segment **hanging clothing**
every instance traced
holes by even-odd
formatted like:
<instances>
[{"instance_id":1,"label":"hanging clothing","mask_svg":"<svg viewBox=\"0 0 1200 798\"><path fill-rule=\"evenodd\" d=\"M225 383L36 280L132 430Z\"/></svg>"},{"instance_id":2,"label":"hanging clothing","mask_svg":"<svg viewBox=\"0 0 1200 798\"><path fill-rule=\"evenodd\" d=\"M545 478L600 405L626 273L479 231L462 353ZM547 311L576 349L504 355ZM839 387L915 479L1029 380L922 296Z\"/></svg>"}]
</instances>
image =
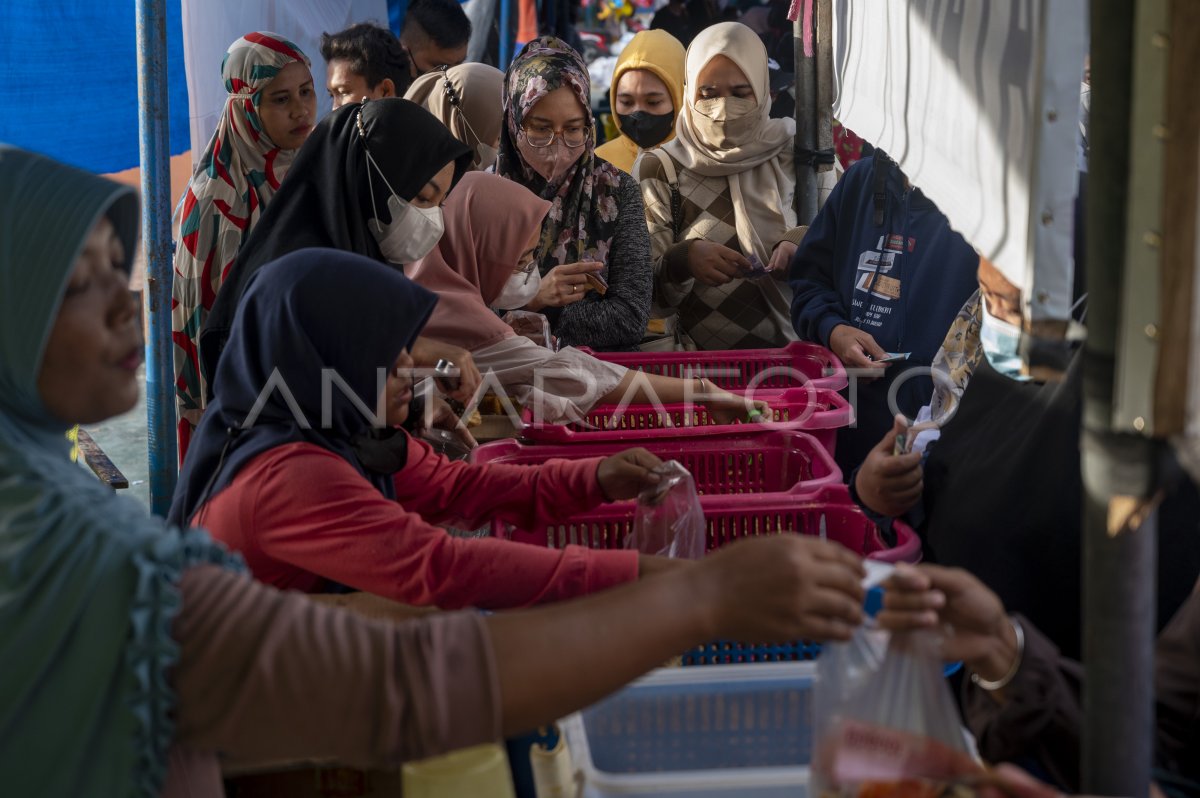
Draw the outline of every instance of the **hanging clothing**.
<instances>
[{"instance_id":1,"label":"hanging clothing","mask_svg":"<svg viewBox=\"0 0 1200 798\"><path fill-rule=\"evenodd\" d=\"M855 164L841 180L816 218L792 261L789 277L794 294L791 317L800 338L828 346L833 328L844 324L869 332L884 351L909 353L908 360L888 366L882 378L858 384L857 427L839 430L836 457L845 474L851 474L892 426L896 411L913 418L932 399L933 382L929 376L908 377L909 370L930 367L966 300L978 290L979 255L950 225L944 214L918 189L908 186L901 170L878 153ZM894 411L888 394L896 380L900 382Z\"/></svg>"},{"instance_id":2,"label":"hanging clothing","mask_svg":"<svg viewBox=\"0 0 1200 798\"><path fill-rule=\"evenodd\" d=\"M517 30L515 36L515 46L522 46L538 36L538 21L537 0L519 0L518 7L518 17Z\"/></svg>"},{"instance_id":3,"label":"hanging clothing","mask_svg":"<svg viewBox=\"0 0 1200 798\"><path fill-rule=\"evenodd\" d=\"M634 36L618 57L611 79L609 94L614 123L621 131L621 121L617 111L617 91L622 75L633 70L645 70L652 73L666 85L672 106L671 112L677 117L683 106L683 96L685 49L676 37L664 30L644 30ZM628 174L632 174L633 165L640 151L638 146L627 134L623 134L597 148L595 154ZM674 134L674 120L670 132L659 144L672 140Z\"/></svg>"},{"instance_id":4,"label":"hanging clothing","mask_svg":"<svg viewBox=\"0 0 1200 798\"><path fill-rule=\"evenodd\" d=\"M684 332L702 349L779 347L796 338L789 318L790 290L779 274L755 280L736 279L722 286L706 286L695 281L688 262L691 240L713 241L768 264L775 247L784 240L799 243L805 228L798 227L793 205L795 187L793 160L794 119L769 119L771 101L767 57L763 43L744 24L720 22L697 36L687 53L685 86L690 87L676 123L676 137L655 150L642 153L633 169L643 194L654 259L656 300L664 313L677 312ZM705 117L696 94L700 71L719 54L731 59L747 77L754 90L754 108L723 125Z\"/></svg>"},{"instance_id":5,"label":"hanging clothing","mask_svg":"<svg viewBox=\"0 0 1200 798\"><path fill-rule=\"evenodd\" d=\"M6 793L55 795L157 795L167 770L167 750L175 730L175 699L168 679L179 653L169 631L180 606L179 576L190 565L207 562L237 567L236 562L202 532L169 530L134 502L117 498L88 472L68 460L70 419L55 419L44 404L37 386L47 339L56 322L66 286L87 235L102 216L110 219L127 254L124 269L128 272L136 246L139 212L136 191L30 153L0 145L0 332L0 658L6 674L0 682L0 728L7 730L0 757Z\"/></svg>"},{"instance_id":6,"label":"hanging clothing","mask_svg":"<svg viewBox=\"0 0 1200 798\"><path fill-rule=\"evenodd\" d=\"M426 336L470 350L480 372L496 379L505 390L523 404L534 406L540 418L553 422L579 417L618 385L627 370L568 347L555 353L517 334L491 309L549 208L550 203L498 176L475 173L466 175L445 206L446 231L437 248L428 256L405 270L414 281L437 294L440 300L423 332Z\"/></svg>"},{"instance_id":7,"label":"hanging clothing","mask_svg":"<svg viewBox=\"0 0 1200 798\"><path fill-rule=\"evenodd\" d=\"M437 70L417 78L405 94L405 98L422 106L440 120L458 140L467 145L475 153L470 167L475 170L486 170L494 164L503 120L504 73L492 66L480 63L466 63L443 70Z\"/></svg>"},{"instance_id":8,"label":"hanging clothing","mask_svg":"<svg viewBox=\"0 0 1200 798\"><path fill-rule=\"evenodd\" d=\"M553 37L542 37L527 44L510 65L505 80L505 124L502 131L497 173L518 183L553 203L543 226L537 258L542 275L559 265L591 260L606 265L601 272L609 286L604 296L593 292L580 301L563 308L547 308L555 333L565 344L590 346L597 349L617 349L635 347L642 339L649 316L651 279L648 236L637 185L617 168L595 156L595 130L591 130L576 159L561 177L552 183L531 167L517 145L524 140L523 125L525 117L544 96L563 86L572 89L590 126L590 77L581 57L565 43Z\"/></svg>"},{"instance_id":9,"label":"hanging clothing","mask_svg":"<svg viewBox=\"0 0 1200 798\"><path fill-rule=\"evenodd\" d=\"M843 170L847 170L855 163L863 158L872 155L873 147L843 125L838 120L834 120L832 127L835 155Z\"/></svg>"},{"instance_id":10,"label":"hanging clothing","mask_svg":"<svg viewBox=\"0 0 1200 798\"><path fill-rule=\"evenodd\" d=\"M431 114L405 99L390 98L346 106L329 114L313 131L296 161L291 175L240 252L227 277L227 284L217 298L201 333L201 366L208 377L216 373L219 355L229 337L235 312L251 278L264 264L305 247L330 247L384 261L383 255L368 223L377 208L386 208L389 191L380 179L369 180L364 142L392 188L406 201L414 198L431 178L452 161L456 164L455 183L471 162L470 150ZM357 126L361 110L362 132Z\"/></svg>"},{"instance_id":11,"label":"hanging clothing","mask_svg":"<svg viewBox=\"0 0 1200 798\"><path fill-rule=\"evenodd\" d=\"M254 32L239 39L229 47L222 64L222 78L228 95L215 131L197 165L181 204L172 289L172 320L179 455L182 460L205 406L206 382L199 365L198 346L200 331L239 249L257 223L291 165L297 151L280 149L267 135L258 112L263 90L289 63L300 62L311 68L311 62L294 44L275 33Z\"/></svg>"}]
</instances>

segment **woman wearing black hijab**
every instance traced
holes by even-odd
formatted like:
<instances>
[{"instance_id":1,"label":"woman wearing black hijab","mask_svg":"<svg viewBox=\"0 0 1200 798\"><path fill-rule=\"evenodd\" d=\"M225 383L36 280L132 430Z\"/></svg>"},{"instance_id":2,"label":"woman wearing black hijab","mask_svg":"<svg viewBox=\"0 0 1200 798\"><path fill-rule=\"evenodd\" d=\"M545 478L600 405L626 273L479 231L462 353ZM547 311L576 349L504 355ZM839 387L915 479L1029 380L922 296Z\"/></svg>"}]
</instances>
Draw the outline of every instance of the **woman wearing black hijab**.
<instances>
[{"instance_id":1,"label":"woman wearing black hijab","mask_svg":"<svg viewBox=\"0 0 1200 798\"><path fill-rule=\"evenodd\" d=\"M474 153L455 138L439 120L416 104L395 97L342 107L325 118L306 141L271 204L237 256L200 335L200 360L211 390L219 356L229 338L234 315L252 276L265 264L299 248L322 247L347 251L399 266L421 259L437 242L442 230L440 203L469 166Z\"/></svg>"},{"instance_id":2,"label":"woman wearing black hijab","mask_svg":"<svg viewBox=\"0 0 1200 798\"><path fill-rule=\"evenodd\" d=\"M196 434L182 473L169 519L176 524L199 524L242 555L257 579L282 588L321 593L338 584L420 606L505 608L566 599L631 581L673 565L663 558L573 546L560 550L494 539L455 539L435 523L455 523L473 529L495 518L525 529L546 527L607 501L632 498L659 478L650 471L661 461L639 448L607 458L553 461L538 467L453 464L401 430L412 394L412 360L408 350L434 307L436 296L376 262L336 250L305 249L261 268L244 295L213 382L215 395Z\"/></svg>"}]
</instances>

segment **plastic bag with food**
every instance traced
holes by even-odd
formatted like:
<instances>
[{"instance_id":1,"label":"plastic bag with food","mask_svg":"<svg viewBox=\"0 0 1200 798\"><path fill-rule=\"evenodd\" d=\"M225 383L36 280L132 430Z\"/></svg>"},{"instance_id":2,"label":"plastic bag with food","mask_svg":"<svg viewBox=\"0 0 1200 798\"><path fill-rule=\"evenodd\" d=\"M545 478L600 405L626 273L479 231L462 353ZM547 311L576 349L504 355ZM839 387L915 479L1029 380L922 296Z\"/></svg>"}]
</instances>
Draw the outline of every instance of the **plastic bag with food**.
<instances>
[{"instance_id":1,"label":"plastic bag with food","mask_svg":"<svg viewBox=\"0 0 1200 798\"><path fill-rule=\"evenodd\" d=\"M880 633L867 624L860 628L849 642L827 645L817 663L812 770L813 794L827 798L937 798L950 785L969 783L984 772L972 755L952 694L944 678L937 633L925 630L893 634L888 640L886 652L879 660Z\"/></svg>"},{"instance_id":2,"label":"plastic bag with food","mask_svg":"<svg viewBox=\"0 0 1200 798\"><path fill-rule=\"evenodd\" d=\"M653 470L660 476L660 482L641 491L638 498L632 531L625 541L625 547L643 553L682 559L701 559L705 554L706 522L692 476L679 462L671 460L664 463Z\"/></svg>"}]
</instances>

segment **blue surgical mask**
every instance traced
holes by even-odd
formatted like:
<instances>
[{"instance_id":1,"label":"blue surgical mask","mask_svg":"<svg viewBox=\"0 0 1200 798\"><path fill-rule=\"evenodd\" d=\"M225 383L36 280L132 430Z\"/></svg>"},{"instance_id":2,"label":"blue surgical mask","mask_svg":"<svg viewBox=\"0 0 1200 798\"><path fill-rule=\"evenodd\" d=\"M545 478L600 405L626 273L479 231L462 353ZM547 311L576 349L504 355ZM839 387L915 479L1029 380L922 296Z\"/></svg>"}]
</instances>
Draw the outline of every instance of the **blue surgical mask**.
<instances>
[{"instance_id":1,"label":"blue surgical mask","mask_svg":"<svg viewBox=\"0 0 1200 798\"><path fill-rule=\"evenodd\" d=\"M986 301L980 301L982 315L980 333L980 343L989 362L996 371L1008 377L1019 380L1025 380L1029 378L1022 374L1023 364L1020 354L1021 330L1016 325L998 318L988 312Z\"/></svg>"}]
</instances>

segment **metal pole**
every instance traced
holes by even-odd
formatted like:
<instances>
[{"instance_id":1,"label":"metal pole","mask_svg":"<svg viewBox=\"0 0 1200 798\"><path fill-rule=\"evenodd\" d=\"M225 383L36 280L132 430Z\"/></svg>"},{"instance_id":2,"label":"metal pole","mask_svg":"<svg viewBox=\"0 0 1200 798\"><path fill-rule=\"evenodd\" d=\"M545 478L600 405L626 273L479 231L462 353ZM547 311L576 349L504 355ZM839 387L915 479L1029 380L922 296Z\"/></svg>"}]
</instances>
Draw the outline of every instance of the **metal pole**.
<instances>
[{"instance_id":1,"label":"metal pole","mask_svg":"<svg viewBox=\"0 0 1200 798\"><path fill-rule=\"evenodd\" d=\"M500 14L498 27L499 39L498 54L500 62L498 66L501 70L506 71L511 61L512 54L511 50L513 40L511 30L511 6L512 0L500 0Z\"/></svg>"},{"instance_id":2,"label":"metal pole","mask_svg":"<svg viewBox=\"0 0 1200 798\"><path fill-rule=\"evenodd\" d=\"M177 461L171 305L173 254L171 223L166 28L165 0L136 0L140 156L142 199L142 244L146 259L144 302L147 314L146 371L150 499L152 512L164 516L168 511L177 479Z\"/></svg>"},{"instance_id":3,"label":"metal pole","mask_svg":"<svg viewBox=\"0 0 1200 798\"><path fill-rule=\"evenodd\" d=\"M808 225L816 215L818 200L815 165L813 160L817 144L818 107L815 16L815 0L802 0L797 18L794 23L794 38L796 94L796 106L795 110L796 130L794 147L795 155L797 211L799 224Z\"/></svg>"},{"instance_id":4,"label":"metal pole","mask_svg":"<svg viewBox=\"0 0 1200 798\"><path fill-rule=\"evenodd\" d=\"M1090 149L1086 223L1087 229L1088 336L1084 352L1084 387L1082 457L1084 493L1084 666L1083 792L1098 795L1144 796L1148 793L1154 740L1153 651L1155 622L1156 520L1153 512L1146 512L1145 500L1155 489L1156 442L1141 436L1114 431L1113 396L1122 281L1126 278L1126 221L1129 197L1130 133L1134 36L1136 8L1129 0L1091 0L1091 52L1092 96L1089 139Z\"/></svg>"},{"instance_id":5,"label":"metal pole","mask_svg":"<svg viewBox=\"0 0 1200 798\"><path fill-rule=\"evenodd\" d=\"M834 145L832 128L833 118L832 106L834 99L833 14L833 0L817 0L816 25L816 97L815 134L816 148L829 156L828 161L823 161L814 167L814 172L818 173L834 169Z\"/></svg>"}]
</instances>

